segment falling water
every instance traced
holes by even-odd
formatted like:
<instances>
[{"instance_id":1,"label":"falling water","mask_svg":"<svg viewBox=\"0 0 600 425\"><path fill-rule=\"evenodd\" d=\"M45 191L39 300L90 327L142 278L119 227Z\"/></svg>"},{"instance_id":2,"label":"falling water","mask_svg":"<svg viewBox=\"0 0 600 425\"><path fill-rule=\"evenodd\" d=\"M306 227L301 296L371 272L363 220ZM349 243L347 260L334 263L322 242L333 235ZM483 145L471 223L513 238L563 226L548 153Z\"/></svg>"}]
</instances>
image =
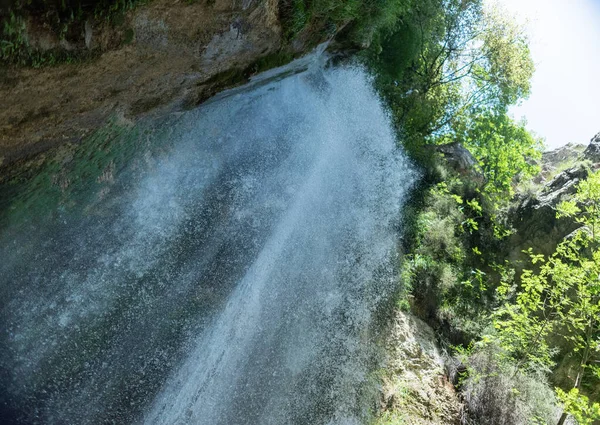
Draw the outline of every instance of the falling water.
<instances>
[{"instance_id":1,"label":"falling water","mask_svg":"<svg viewBox=\"0 0 600 425\"><path fill-rule=\"evenodd\" d=\"M397 248L403 201L416 176L396 144L390 121L365 72L358 67L326 68L314 65L307 71L227 93L210 103L161 124L169 129L153 135L160 150L135 152L128 165L103 179L104 189L86 201L63 199L46 217L20 225L6 224L0 234L0 306L2 315L0 371L2 423L47 424L351 424L364 422L369 408L364 399L375 354L371 336L376 311L397 287Z\"/></svg>"}]
</instances>

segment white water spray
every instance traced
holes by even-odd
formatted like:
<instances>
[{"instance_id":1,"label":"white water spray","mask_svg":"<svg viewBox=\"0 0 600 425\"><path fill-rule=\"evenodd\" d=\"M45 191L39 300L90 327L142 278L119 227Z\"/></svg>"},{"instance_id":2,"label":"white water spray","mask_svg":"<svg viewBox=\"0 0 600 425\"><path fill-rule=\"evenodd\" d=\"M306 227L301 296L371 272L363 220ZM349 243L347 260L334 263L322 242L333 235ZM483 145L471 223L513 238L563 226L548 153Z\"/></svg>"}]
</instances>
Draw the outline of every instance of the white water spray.
<instances>
[{"instance_id":1,"label":"white water spray","mask_svg":"<svg viewBox=\"0 0 600 425\"><path fill-rule=\"evenodd\" d=\"M13 407L15 423L100 423L107 422L157 424L360 424L368 407L360 404L374 353L368 339L375 311L396 287L397 248L401 206L416 176L396 144L390 121L365 72L358 67L314 69L250 89L237 90L179 118L173 125L173 149L142 174L133 191L105 201L123 211L117 220L69 223L78 230L58 247L64 250L58 272L48 273L57 264L31 263L13 256L3 271L31 292L13 290L4 311L11 334L3 335L8 348L2 364L9 393L5 400ZM35 405L35 416L21 412L23 405Z\"/></svg>"}]
</instances>

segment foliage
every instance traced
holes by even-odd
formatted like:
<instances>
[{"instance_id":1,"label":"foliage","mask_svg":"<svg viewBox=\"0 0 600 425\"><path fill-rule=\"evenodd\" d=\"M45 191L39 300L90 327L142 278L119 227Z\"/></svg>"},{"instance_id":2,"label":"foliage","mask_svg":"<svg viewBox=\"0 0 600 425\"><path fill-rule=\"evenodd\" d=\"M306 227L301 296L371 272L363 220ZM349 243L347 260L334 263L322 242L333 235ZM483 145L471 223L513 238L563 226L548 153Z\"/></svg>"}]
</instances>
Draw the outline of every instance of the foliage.
<instances>
[{"instance_id":1,"label":"foliage","mask_svg":"<svg viewBox=\"0 0 600 425\"><path fill-rule=\"evenodd\" d=\"M560 204L558 216L572 217L581 227L562 241L551 256L547 257L529 251L533 267L539 264L536 270L524 270L521 279L521 284L515 296L511 298L511 289L507 283L501 287L501 294L506 296L506 304L495 314L495 325L498 331L500 344L518 361L518 367L525 368L539 365L552 366L552 354L561 349L563 356L576 359L575 375L572 379L571 389L579 390L588 381L596 381L600 376L600 367L595 363L600 357L600 252L598 248L600 241L599 229L600 219L600 172L595 172L579 184L573 198ZM575 394L567 397L564 392L559 392L567 406L579 406L580 402L575 403ZM588 410L578 408L581 415Z\"/></svg>"},{"instance_id":2,"label":"foliage","mask_svg":"<svg viewBox=\"0 0 600 425\"><path fill-rule=\"evenodd\" d=\"M538 173L540 168L536 160L541 158L542 141L533 137L525 127L525 122L515 123L506 113L495 110L484 110L460 124L455 124L456 130L453 137L469 149L478 161L487 182L484 189L485 193L494 198L510 199L514 194L513 188L518 180L527 180Z\"/></svg>"},{"instance_id":3,"label":"foliage","mask_svg":"<svg viewBox=\"0 0 600 425\"><path fill-rule=\"evenodd\" d=\"M414 0L349 0L345 1L333 0L288 0L280 3L280 7L285 34L288 39L292 39L304 30L315 31L321 35L332 35L342 28L347 26L346 38L358 45L366 43L379 31L395 25L402 13L408 10Z\"/></svg>"},{"instance_id":4,"label":"foliage","mask_svg":"<svg viewBox=\"0 0 600 425\"><path fill-rule=\"evenodd\" d=\"M421 2L405 14L391 30L382 32L365 56L366 62L375 70L377 87L389 104L394 120L403 137L403 143L413 157L422 162L429 159L423 146L431 143L440 144L459 141L476 157L488 182L482 191L496 204L505 203L512 195L516 176L524 180L539 171L535 159L540 157L542 143L525 129L525 123L513 121L507 114L508 107L527 97L530 90L530 80L534 70L527 42L520 28L506 15L497 9L485 9L480 0L430 0Z\"/></svg>"},{"instance_id":5,"label":"foliage","mask_svg":"<svg viewBox=\"0 0 600 425\"><path fill-rule=\"evenodd\" d=\"M6 61L12 58L19 60L22 53L28 45L25 30L25 24L23 20L20 16L16 16L14 13L10 13L8 17L2 22L2 37L0 40L0 61Z\"/></svg>"},{"instance_id":6,"label":"foliage","mask_svg":"<svg viewBox=\"0 0 600 425\"><path fill-rule=\"evenodd\" d=\"M600 420L600 403L590 403L588 397L581 394L577 388L572 388L569 392L565 392L559 388L556 389L557 395L564 407L564 410L573 416L579 425L593 425L594 421Z\"/></svg>"},{"instance_id":7,"label":"foliage","mask_svg":"<svg viewBox=\"0 0 600 425\"><path fill-rule=\"evenodd\" d=\"M521 31L510 19L497 10L484 10L480 0L429 0L416 6L371 52L369 58L380 77L379 83L383 92L390 100L396 115L401 123L416 121L421 122L422 126L411 129L422 137L426 137L448 126L454 118L467 111L481 108L504 107L528 96L533 67L526 40Z\"/></svg>"},{"instance_id":8,"label":"foliage","mask_svg":"<svg viewBox=\"0 0 600 425\"><path fill-rule=\"evenodd\" d=\"M411 293L414 311L421 317L442 326L446 335L454 343L468 343L472 338L477 338L489 323L489 311L495 304L495 289L500 281L499 272L507 272L496 267L495 263L500 261L502 241L494 235L494 224L490 217L489 203L485 202L480 192L467 181L460 179L445 170L429 188L418 190L424 197L417 213L409 217L411 224L407 237L409 241L408 252L403 259L401 278L405 288L405 296L400 303L405 306L405 298Z\"/></svg>"},{"instance_id":9,"label":"foliage","mask_svg":"<svg viewBox=\"0 0 600 425\"><path fill-rule=\"evenodd\" d=\"M417 315L436 323L453 342L467 343L479 337L490 322L495 326L482 337L488 344L469 359L471 366L466 393L475 404L470 404L479 423L554 423L557 415L555 399L545 378L559 356L577 360L571 387L583 391L600 373L594 363L600 356L599 299L600 253L596 254L600 185L592 178L581 184L573 200L561 205L561 215L576 219L583 227L560 244L553 256L547 258L531 253L532 267L520 276L519 285L514 285L514 270L503 258L503 238L510 230L500 225L499 214L513 196L515 186L538 173L543 142L527 131L525 122L517 122L508 115L508 108L528 96L534 69L526 39L518 26L498 9L484 9L480 0L427 0L407 10L390 29L379 32L364 57L375 73L377 87L387 102L403 142L414 157L432 167L431 150L422 149L424 145L458 141L475 156L486 182L475 190L464 187L466 179L433 184L427 191L423 204L412 220L412 244L404 260L402 278L413 297L412 306ZM579 396L562 397L568 412L582 422L595 406Z\"/></svg>"}]
</instances>

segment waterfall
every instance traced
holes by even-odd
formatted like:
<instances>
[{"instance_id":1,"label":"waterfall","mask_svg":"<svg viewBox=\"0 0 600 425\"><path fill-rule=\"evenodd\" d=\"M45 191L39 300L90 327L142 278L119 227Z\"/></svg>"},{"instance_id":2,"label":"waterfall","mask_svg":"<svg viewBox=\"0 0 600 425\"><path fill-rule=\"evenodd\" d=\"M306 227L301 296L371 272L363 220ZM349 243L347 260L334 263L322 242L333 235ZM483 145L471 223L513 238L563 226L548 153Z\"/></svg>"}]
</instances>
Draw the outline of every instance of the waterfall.
<instances>
[{"instance_id":1,"label":"waterfall","mask_svg":"<svg viewBox=\"0 0 600 425\"><path fill-rule=\"evenodd\" d=\"M159 150L136 152L129 165L110 178L112 188L94 196L94 200L72 204L65 200L46 219L0 230L0 274L2 326L0 354L0 411L7 423L58 424L140 423L149 424L351 424L364 422L369 409L364 400L377 353L372 336L376 311L398 286L398 240L401 229L401 208L417 175L397 145L390 120L365 71L356 66L326 67L314 62L309 69L230 91L206 104L160 124L169 130L138 137L154 137Z\"/></svg>"}]
</instances>

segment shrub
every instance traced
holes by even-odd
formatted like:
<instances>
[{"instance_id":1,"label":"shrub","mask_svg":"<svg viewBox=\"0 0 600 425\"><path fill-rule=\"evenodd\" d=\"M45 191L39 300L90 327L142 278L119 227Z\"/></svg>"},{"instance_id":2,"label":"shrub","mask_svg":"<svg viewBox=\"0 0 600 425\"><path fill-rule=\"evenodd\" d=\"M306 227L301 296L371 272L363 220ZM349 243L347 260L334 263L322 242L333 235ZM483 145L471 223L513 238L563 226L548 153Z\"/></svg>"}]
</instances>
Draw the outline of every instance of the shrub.
<instances>
[{"instance_id":1,"label":"shrub","mask_svg":"<svg viewBox=\"0 0 600 425\"><path fill-rule=\"evenodd\" d=\"M548 383L543 373L534 371L527 373L518 370L504 359L503 354L498 347L491 345L463 355L462 360L467 369L460 380L460 388L467 410L467 424L490 425L517 425L544 424L555 425L560 415L560 410L557 406L554 392Z\"/></svg>"}]
</instances>

